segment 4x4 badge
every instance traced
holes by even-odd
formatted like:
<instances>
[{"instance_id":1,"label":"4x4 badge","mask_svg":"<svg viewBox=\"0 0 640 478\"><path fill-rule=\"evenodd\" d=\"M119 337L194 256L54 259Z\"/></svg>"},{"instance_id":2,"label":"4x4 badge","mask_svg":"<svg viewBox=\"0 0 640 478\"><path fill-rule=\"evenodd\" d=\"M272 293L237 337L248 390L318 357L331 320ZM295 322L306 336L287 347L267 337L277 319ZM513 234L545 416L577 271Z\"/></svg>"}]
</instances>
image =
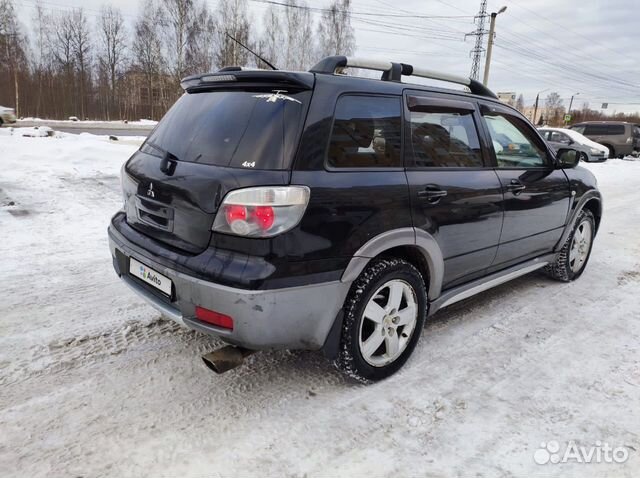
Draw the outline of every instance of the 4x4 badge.
<instances>
[{"instance_id":1,"label":"4x4 badge","mask_svg":"<svg viewBox=\"0 0 640 478\"><path fill-rule=\"evenodd\" d=\"M150 183L149 187L147 191L147 196L154 198L155 196L155 194L153 190L153 183Z\"/></svg>"},{"instance_id":2,"label":"4x4 badge","mask_svg":"<svg viewBox=\"0 0 640 478\"><path fill-rule=\"evenodd\" d=\"M274 90L272 94L267 94L253 95L253 97L258 98L266 98L268 103L269 102L275 103L278 100L283 100L295 102L301 104L301 101L286 95L281 94L288 92L285 90Z\"/></svg>"}]
</instances>

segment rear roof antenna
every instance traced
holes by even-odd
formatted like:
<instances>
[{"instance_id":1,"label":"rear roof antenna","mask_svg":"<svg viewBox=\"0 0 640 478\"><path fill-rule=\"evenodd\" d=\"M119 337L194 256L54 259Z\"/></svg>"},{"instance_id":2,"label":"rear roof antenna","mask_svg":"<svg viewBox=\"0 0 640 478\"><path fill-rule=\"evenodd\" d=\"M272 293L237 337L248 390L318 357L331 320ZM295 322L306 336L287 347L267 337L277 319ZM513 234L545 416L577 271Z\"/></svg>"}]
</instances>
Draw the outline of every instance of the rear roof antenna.
<instances>
[{"instance_id":1,"label":"rear roof antenna","mask_svg":"<svg viewBox=\"0 0 640 478\"><path fill-rule=\"evenodd\" d=\"M271 68L273 70L279 70L274 65L262 57L235 38L226 31L225 30L225 35L244 48Z\"/></svg>"}]
</instances>

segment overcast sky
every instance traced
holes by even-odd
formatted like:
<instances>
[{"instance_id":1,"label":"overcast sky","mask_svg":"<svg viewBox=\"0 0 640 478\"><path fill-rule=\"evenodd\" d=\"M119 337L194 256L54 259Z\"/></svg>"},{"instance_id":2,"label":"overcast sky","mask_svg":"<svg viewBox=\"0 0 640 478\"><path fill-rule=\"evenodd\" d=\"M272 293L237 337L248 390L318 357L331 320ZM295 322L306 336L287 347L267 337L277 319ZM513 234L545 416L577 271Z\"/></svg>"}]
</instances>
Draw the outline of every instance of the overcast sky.
<instances>
[{"instance_id":1,"label":"overcast sky","mask_svg":"<svg viewBox=\"0 0 640 478\"><path fill-rule=\"evenodd\" d=\"M497 17L496 37L489 86L495 91L512 91L523 94L527 107L532 104L538 91L544 90L541 99L552 91L558 91L567 107L572 94L579 93L574 100L574 108L580 108L585 100L593 109L599 109L604 101L609 103L609 111L640 111L640 0L488 0L488 13L507 5L507 11ZM352 23L356 31L357 55L399 61L438 70L469 76L471 65L470 51L475 39L464 35L475 30L473 17L479 10L480 0L353 0ZM83 6L93 21L103 3L120 7L127 20L133 24L143 0L42 0L43 6L51 11ZM36 0L14 0L24 26L28 28ZM267 5L254 0L248 0L250 15L258 29ZM306 0L310 7L327 7L330 0ZM217 0L206 0L213 9L217 6ZM316 19L320 13L312 13ZM424 18L428 16L447 18Z\"/></svg>"}]
</instances>

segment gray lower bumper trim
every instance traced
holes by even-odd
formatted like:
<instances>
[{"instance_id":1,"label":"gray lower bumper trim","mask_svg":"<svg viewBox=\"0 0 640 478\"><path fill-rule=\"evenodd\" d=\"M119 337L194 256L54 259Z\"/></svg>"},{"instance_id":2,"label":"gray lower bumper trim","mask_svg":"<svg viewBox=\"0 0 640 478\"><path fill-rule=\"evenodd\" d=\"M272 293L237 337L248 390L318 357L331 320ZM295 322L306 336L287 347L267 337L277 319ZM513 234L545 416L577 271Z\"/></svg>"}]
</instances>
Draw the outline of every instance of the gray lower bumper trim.
<instances>
[{"instance_id":1,"label":"gray lower bumper trim","mask_svg":"<svg viewBox=\"0 0 640 478\"><path fill-rule=\"evenodd\" d=\"M218 336L228 342L252 349L320 349L324 344L335 319L343 304L352 283L336 281L291 288L268 290L249 290L233 288L195 278L166 267L123 246L109 242L113 256L116 248L129 257L133 257L169 278L174 284L175 300L169 305L127 276L126 272L121 276L124 282L147 301L163 315L183 325ZM196 305L233 317L233 330L224 329L200 321L195 318Z\"/></svg>"},{"instance_id":2,"label":"gray lower bumper trim","mask_svg":"<svg viewBox=\"0 0 640 478\"><path fill-rule=\"evenodd\" d=\"M182 325L186 325L184 321L182 313L178 310L170 306L153 295L149 293L142 287L137 284L132 280L124 276L122 279L125 284L149 303L153 307L160 312L163 316L172 320Z\"/></svg>"}]
</instances>

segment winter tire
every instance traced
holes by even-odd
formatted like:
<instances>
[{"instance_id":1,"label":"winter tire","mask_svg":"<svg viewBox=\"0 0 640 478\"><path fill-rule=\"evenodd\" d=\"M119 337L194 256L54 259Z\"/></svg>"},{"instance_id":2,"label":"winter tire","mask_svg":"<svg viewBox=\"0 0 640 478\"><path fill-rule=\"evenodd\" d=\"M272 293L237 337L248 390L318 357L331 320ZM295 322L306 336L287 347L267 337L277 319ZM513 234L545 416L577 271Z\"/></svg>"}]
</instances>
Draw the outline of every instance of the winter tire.
<instances>
[{"instance_id":1,"label":"winter tire","mask_svg":"<svg viewBox=\"0 0 640 478\"><path fill-rule=\"evenodd\" d=\"M568 282L577 278L582 274L589 259L595 234L595 222L593 214L589 210L583 209L579 214L574 227L558 255L555 262L545 268L546 272L553 278L561 281Z\"/></svg>"},{"instance_id":2,"label":"winter tire","mask_svg":"<svg viewBox=\"0 0 640 478\"><path fill-rule=\"evenodd\" d=\"M370 382L383 379L391 375L403 366L415 348L425 321L427 306L427 299L425 283L419 271L407 261L400 259L377 259L365 269L354 283L345 301L339 356L335 365L346 374L362 382Z\"/></svg>"}]
</instances>

